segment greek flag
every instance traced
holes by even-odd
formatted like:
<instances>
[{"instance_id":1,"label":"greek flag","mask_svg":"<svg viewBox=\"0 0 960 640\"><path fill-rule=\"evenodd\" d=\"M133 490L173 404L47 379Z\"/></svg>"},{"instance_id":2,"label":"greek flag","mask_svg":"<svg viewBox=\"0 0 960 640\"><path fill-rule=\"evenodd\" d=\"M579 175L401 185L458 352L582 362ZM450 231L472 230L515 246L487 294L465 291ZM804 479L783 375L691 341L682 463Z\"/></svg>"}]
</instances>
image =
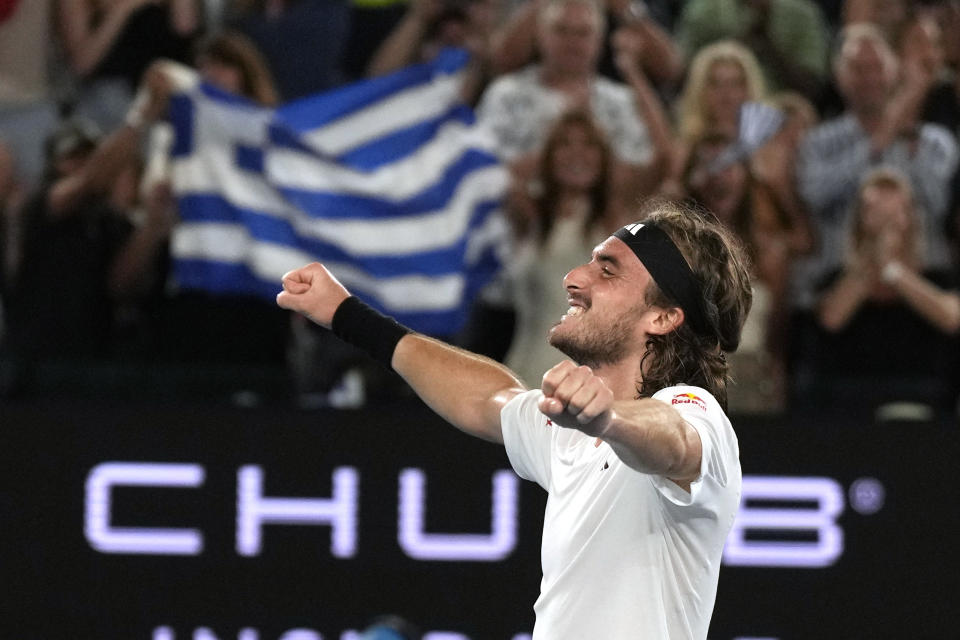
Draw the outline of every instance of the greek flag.
<instances>
[{"instance_id":1,"label":"greek flag","mask_svg":"<svg viewBox=\"0 0 960 640\"><path fill-rule=\"evenodd\" d=\"M414 329L434 335L450 335L460 329L474 295L499 267L497 252L506 231L498 208L507 185L507 173L493 152L492 139L474 123L473 111L461 102L459 93L469 56L465 51L450 49L430 63L409 67L389 76L361 82L269 110L196 81L177 83L182 88L171 101L170 117L175 133L170 159L171 178L182 218L171 239L174 278L180 286L217 293L254 294L274 299L285 271L320 260L356 295Z\"/></svg>"}]
</instances>

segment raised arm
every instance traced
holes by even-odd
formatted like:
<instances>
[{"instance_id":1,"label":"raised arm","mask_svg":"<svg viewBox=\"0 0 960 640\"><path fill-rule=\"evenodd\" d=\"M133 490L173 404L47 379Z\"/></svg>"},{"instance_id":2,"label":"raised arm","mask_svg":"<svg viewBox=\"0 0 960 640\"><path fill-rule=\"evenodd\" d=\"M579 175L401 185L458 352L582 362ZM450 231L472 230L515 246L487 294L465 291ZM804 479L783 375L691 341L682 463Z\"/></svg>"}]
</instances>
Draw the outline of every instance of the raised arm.
<instances>
[{"instance_id":1,"label":"raised arm","mask_svg":"<svg viewBox=\"0 0 960 640\"><path fill-rule=\"evenodd\" d=\"M349 293L323 265L314 263L288 273L283 277L283 290L277 297L278 306L302 313L316 323L327 328L354 345L363 348L399 373L435 412L462 431L489 441L502 442L500 411L511 398L525 390L521 382L505 367L487 358L461 350L434 339L410 332L351 297Z\"/></svg>"},{"instance_id":2,"label":"raised arm","mask_svg":"<svg viewBox=\"0 0 960 640\"><path fill-rule=\"evenodd\" d=\"M409 5L405 15L373 54L367 69L367 76L374 77L385 75L418 61L420 48L431 25L443 11L443 0L413 0Z\"/></svg>"},{"instance_id":3,"label":"raised arm","mask_svg":"<svg viewBox=\"0 0 960 640\"><path fill-rule=\"evenodd\" d=\"M76 204L91 193L102 193L111 188L115 179L136 157L143 128L157 119L166 111L171 90L171 84L160 63L156 63L146 72L140 96L130 107L125 123L99 143L92 156L77 173L61 178L51 188L48 199L52 214L57 216L71 213Z\"/></svg>"}]
</instances>

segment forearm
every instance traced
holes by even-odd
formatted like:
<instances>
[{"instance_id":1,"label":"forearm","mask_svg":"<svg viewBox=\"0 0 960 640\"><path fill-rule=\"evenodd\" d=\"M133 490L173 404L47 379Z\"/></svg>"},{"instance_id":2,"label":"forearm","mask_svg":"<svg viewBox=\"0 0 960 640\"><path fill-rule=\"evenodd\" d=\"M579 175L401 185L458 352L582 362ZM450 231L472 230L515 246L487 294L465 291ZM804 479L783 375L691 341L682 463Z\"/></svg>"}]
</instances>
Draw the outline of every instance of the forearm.
<instances>
[{"instance_id":1,"label":"forearm","mask_svg":"<svg viewBox=\"0 0 960 640\"><path fill-rule=\"evenodd\" d=\"M683 72L684 66L683 58L679 50L667 32L656 23L648 18L637 23L635 27L643 35L645 42L645 47L643 55L643 70L660 86L666 83L671 83L679 79Z\"/></svg>"},{"instance_id":2,"label":"forearm","mask_svg":"<svg viewBox=\"0 0 960 640\"><path fill-rule=\"evenodd\" d=\"M821 325L830 332L837 332L846 327L850 320L866 299L869 291L869 284L862 274L846 271L840 278L824 295L818 310L818 318Z\"/></svg>"},{"instance_id":3,"label":"forearm","mask_svg":"<svg viewBox=\"0 0 960 640\"><path fill-rule=\"evenodd\" d=\"M108 283L111 294L115 299L124 299L131 298L146 292L156 280L158 269L157 260L161 249L169 235L168 231L148 222L133 233L124 245L114 261L111 269Z\"/></svg>"},{"instance_id":4,"label":"forearm","mask_svg":"<svg viewBox=\"0 0 960 640\"><path fill-rule=\"evenodd\" d=\"M375 52L367 69L367 77L378 77L407 66L415 61L418 49L426 31L426 25L420 17L412 13L408 13Z\"/></svg>"},{"instance_id":5,"label":"forearm","mask_svg":"<svg viewBox=\"0 0 960 640\"><path fill-rule=\"evenodd\" d=\"M673 141L670 124L662 104L646 77L639 70L629 74L627 79L630 87L633 91L638 115L646 126L654 151L654 162L672 160Z\"/></svg>"},{"instance_id":6,"label":"forearm","mask_svg":"<svg viewBox=\"0 0 960 640\"><path fill-rule=\"evenodd\" d=\"M955 333L960 331L960 296L955 292L944 291L916 272L903 270L903 268L892 267L888 264L887 273L896 273L890 278L891 284L909 305L932 324L945 333Z\"/></svg>"},{"instance_id":7,"label":"forearm","mask_svg":"<svg viewBox=\"0 0 960 640\"><path fill-rule=\"evenodd\" d=\"M524 390L522 383L505 367L494 361L419 334L409 334L400 340L393 354L392 366L410 385L422 400L435 412L460 430L489 441L503 442L500 424L500 411L511 398Z\"/></svg>"},{"instance_id":8,"label":"forearm","mask_svg":"<svg viewBox=\"0 0 960 640\"><path fill-rule=\"evenodd\" d=\"M135 157L139 141L139 129L124 124L99 145L80 172L58 181L50 191L49 200L51 212L55 215L60 215L71 210L73 206L85 196L92 193L102 193L112 186L114 180L119 174Z\"/></svg>"},{"instance_id":9,"label":"forearm","mask_svg":"<svg viewBox=\"0 0 960 640\"><path fill-rule=\"evenodd\" d=\"M531 61L535 52L535 39L537 20L541 4L539 0L528 0L513 13L504 25L491 35L491 63L493 73L498 74L508 73L525 65Z\"/></svg>"},{"instance_id":10,"label":"forearm","mask_svg":"<svg viewBox=\"0 0 960 640\"><path fill-rule=\"evenodd\" d=\"M649 397L639 400L620 401L614 404L614 416L610 424L601 436L614 450L618 457L626 464L639 472L663 476L676 481L692 481L698 476L701 463L702 445L698 434L672 406Z\"/></svg>"}]
</instances>

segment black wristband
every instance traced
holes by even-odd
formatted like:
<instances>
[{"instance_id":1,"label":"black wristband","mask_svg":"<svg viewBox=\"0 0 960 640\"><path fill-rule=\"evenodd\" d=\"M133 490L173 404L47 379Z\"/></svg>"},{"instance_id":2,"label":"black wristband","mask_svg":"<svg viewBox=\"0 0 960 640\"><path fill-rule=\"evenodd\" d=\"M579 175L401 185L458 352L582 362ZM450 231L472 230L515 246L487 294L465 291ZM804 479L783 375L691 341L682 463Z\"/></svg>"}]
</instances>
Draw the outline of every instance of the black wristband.
<instances>
[{"instance_id":1,"label":"black wristband","mask_svg":"<svg viewBox=\"0 0 960 640\"><path fill-rule=\"evenodd\" d=\"M355 296L350 296L339 305L332 318L331 329L336 336L348 343L364 350L375 359L391 369L393 351L401 339L412 331L391 318L378 312Z\"/></svg>"}]
</instances>

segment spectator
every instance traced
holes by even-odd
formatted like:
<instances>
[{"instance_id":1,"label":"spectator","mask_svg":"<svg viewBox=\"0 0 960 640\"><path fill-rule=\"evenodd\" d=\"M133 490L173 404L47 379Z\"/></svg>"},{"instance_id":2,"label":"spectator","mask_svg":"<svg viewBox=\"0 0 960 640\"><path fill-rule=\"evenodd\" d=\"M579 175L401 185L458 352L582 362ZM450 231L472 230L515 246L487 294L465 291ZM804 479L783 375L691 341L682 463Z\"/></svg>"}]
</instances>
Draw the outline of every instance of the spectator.
<instances>
[{"instance_id":1,"label":"spectator","mask_svg":"<svg viewBox=\"0 0 960 640\"><path fill-rule=\"evenodd\" d=\"M618 27L606 33L598 63L598 72L615 80L624 81L615 59L614 37L617 33L630 32L644 44L636 51L644 73L660 90L668 91L683 72L683 61L680 53L669 34L654 18L648 3L640 1L616 0L599 0L600 6L605 9L605 21ZM547 0L529 0L517 8L499 30L493 35L492 62L496 73L506 73L514 71L532 62L537 55L537 22Z\"/></svg>"},{"instance_id":2,"label":"spectator","mask_svg":"<svg viewBox=\"0 0 960 640\"><path fill-rule=\"evenodd\" d=\"M142 75L152 61L158 58L168 58L185 62L189 59L192 38L199 32L201 12L196 0L60 0L59 25L71 68L80 80L80 90L74 108L75 115L92 120L103 130L112 130L120 124Z\"/></svg>"},{"instance_id":3,"label":"spectator","mask_svg":"<svg viewBox=\"0 0 960 640\"><path fill-rule=\"evenodd\" d=\"M0 142L10 154L12 179L26 189L33 189L41 181L45 165L43 141L56 127L58 119L53 86L49 72L53 39L50 27L51 21L52 0L31 0L12 3L0 17Z\"/></svg>"},{"instance_id":4,"label":"spectator","mask_svg":"<svg viewBox=\"0 0 960 640\"><path fill-rule=\"evenodd\" d=\"M711 212L743 242L753 262L753 306L743 329L740 348L729 356L735 384L729 391L730 409L740 413L765 413L781 411L785 406L786 390L787 286L790 267L795 251L810 247L809 231L804 220L795 218L780 205L773 190L753 176L748 158L719 169L714 168L713 163L735 140L725 133L708 133L695 143L684 176L685 190L697 203Z\"/></svg>"},{"instance_id":5,"label":"spectator","mask_svg":"<svg viewBox=\"0 0 960 640\"><path fill-rule=\"evenodd\" d=\"M859 384L858 389L874 400L923 400L947 409L956 397L957 334L960 329L960 295L956 293L957 279L954 269L932 269L924 263L924 220L918 213L907 177L894 169L880 168L867 175L859 191L849 241L849 252L842 269L829 274L816 311L821 332L816 371L819 376L830 376L824 384L835 382ZM891 344L891 336L909 336L909 342L898 345Z\"/></svg>"},{"instance_id":6,"label":"spectator","mask_svg":"<svg viewBox=\"0 0 960 640\"><path fill-rule=\"evenodd\" d=\"M707 131L720 132L736 138L739 126L740 109L745 102L763 100L766 96L766 85L756 58L747 48L735 41L728 40L714 43L700 50L692 60L687 78L678 101L678 130L682 141L688 144L702 137Z\"/></svg>"},{"instance_id":7,"label":"spectator","mask_svg":"<svg viewBox=\"0 0 960 640\"><path fill-rule=\"evenodd\" d=\"M250 296L216 296L194 291L178 291L170 286L155 292L156 317L159 355L175 361L215 364L282 364L288 328L287 314L278 311L272 304ZM277 101L277 93L265 63L250 40L239 33L226 31L209 36L200 42L196 54L196 63L201 79L224 91L239 95L267 107ZM173 141L170 127L164 123L151 129L151 146L145 180L142 186L144 202L162 211L169 197L167 158ZM153 260L158 281L163 283L167 269L167 236L156 236L153 246L141 245L144 261ZM154 65L148 72L148 79L156 81L160 94L157 98L164 103L177 74L175 69L162 62Z\"/></svg>"},{"instance_id":8,"label":"spectator","mask_svg":"<svg viewBox=\"0 0 960 640\"><path fill-rule=\"evenodd\" d=\"M894 91L899 75L898 59L877 28L863 24L846 27L835 64L837 80L848 111L810 131L801 145L797 169L799 192L814 221L820 241L819 252L797 272L797 301L800 306L810 306L809 285L839 265L842 259L850 211L862 179L872 168L883 165L895 167L907 175L915 194L919 214L922 218L929 266L944 269L951 263L948 248L942 232L947 214L950 181L957 167L958 151L954 137L940 126L915 121L916 107L926 94L928 79L915 73L905 74L899 87Z\"/></svg>"},{"instance_id":9,"label":"spectator","mask_svg":"<svg viewBox=\"0 0 960 640\"><path fill-rule=\"evenodd\" d=\"M538 35L541 62L496 79L482 96L478 111L480 120L492 127L503 157L509 161L536 151L542 143L546 132L560 114L570 108L582 106L589 109L611 141L618 161L614 178L618 184L633 184L637 194L649 193L662 176L670 149L653 144L649 130L662 116L662 110L657 100L636 93L629 87L598 76L596 71L601 39L605 29L603 14L591 0L549 0L539 14ZM630 41L624 38L623 44L630 47Z\"/></svg>"},{"instance_id":10,"label":"spectator","mask_svg":"<svg viewBox=\"0 0 960 640\"><path fill-rule=\"evenodd\" d=\"M612 159L610 148L599 128L586 112L572 111L561 116L549 133L534 176L515 175L509 207L517 241L509 268L513 283L514 305L517 311L517 328L505 361L526 383L537 383L545 372L564 359L564 355L548 344L545 336L569 306L566 293L559 284L565 274L582 262L582 256L624 223L623 208L609 189L609 175Z\"/></svg>"},{"instance_id":11,"label":"spectator","mask_svg":"<svg viewBox=\"0 0 960 640\"><path fill-rule=\"evenodd\" d=\"M718 40L735 39L742 41L762 63L767 81L775 90L792 89L811 99L818 94L827 75L827 30L822 14L818 6L809 0L691 0L684 8L677 30L677 39L687 58L691 58L703 47Z\"/></svg>"},{"instance_id":12,"label":"spectator","mask_svg":"<svg viewBox=\"0 0 960 640\"><path fill-rule=\"evenodd\" d=\"M344 81L341 65L350 32L350 10L347 0L235 0L227 24L248 36L266 60L282 100L286 102L335 87Z\"/></svg>"},{"instance_id":13,"label":"spectator","mask_svg":"<svg viewBox=\"0 0 960 640\"><path fill-rule=\"evenodd\" d=\"M620 71L629 73L630 87L598 76L596 66L604 24L603 14L591 0L551 0L543 5L538 21L538 42L541 52L541 63L498 78L485 91L478 109L479 121L491 127L503 159L528 164L541 147L546 133L563 111L578 108L588 111L611 142L614 157L611 168L612 188L628 202L650 193L668 169L671 150L667 123L662 107L639 68L639 38L626 31L614 40ZM503 281L496 281L482 291L461 343L467 348L498 359L503 357L506 347L490 336L512 334L511 297Z\"/></svg>"},{"instance_id":14,"label":"spectator","mask_svg":"<svg viewBox=\"0 0 960 640\"><path fill-rule=\"evenodd\" d=\"M93 124L75 120L66 123L47 140L48 176L41 189L24 205L22 259L9 296L9 330L5 336L5 356L16 364L31 365L37 361L103 358L115 353L115 303L136 292L139 275L131 258L144 234L152 231L150 224L135 230L119 207L130 202L117 187L135 184L136 163L130 163L139 137L134 127L125 126L102 141ZM160 106L154 101L143 106L150 117L155 117Z\"/></svg>"},{"instance_id":15,"label":"spectator","mask_svg":"<svg viewBox=\"0 0 960 640\"><path fill-rule=\"evenodd\" d=\"M722 133L735 139L739 129L741 107L744 103L763 99L766 94L766 85L755 57L747 48L735 41L720 41L701 49L692 60L686 80L677 104L677 128L680 138L675 147L670 177L660 188L662 193L669 196L680 196L683 192L682 175L689 163L690 146L707 132Z\"/></svg>"}]
</instances>

